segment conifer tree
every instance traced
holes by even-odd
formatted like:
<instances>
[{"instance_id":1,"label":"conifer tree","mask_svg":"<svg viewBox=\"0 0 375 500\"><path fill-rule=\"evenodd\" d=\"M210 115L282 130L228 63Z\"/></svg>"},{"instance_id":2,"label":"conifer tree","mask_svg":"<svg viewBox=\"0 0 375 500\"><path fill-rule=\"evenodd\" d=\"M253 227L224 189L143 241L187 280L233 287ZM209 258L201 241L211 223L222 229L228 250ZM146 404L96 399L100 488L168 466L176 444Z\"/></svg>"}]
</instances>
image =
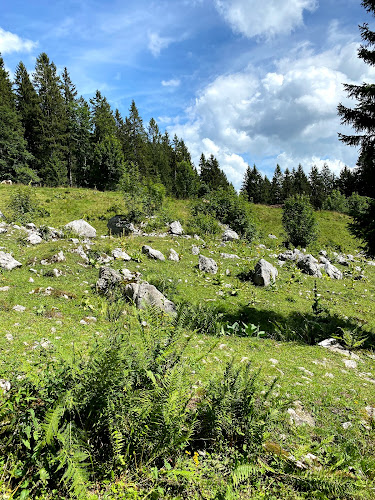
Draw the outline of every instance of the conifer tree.
<instances>
[{"instance_id":1,"label":"conifer tree","mask_svg":"<svg viewBox=\"0 0 375 500\"><path fill-rule=\"evenodd\" d=\"M200 168L200 180L207 186L209 190L213 191L222 188L229 188L230 185L224 172L220 168L218 160L211 154L209 158L205 159L203 153L201 157Z\"/></svg>"},{"instance_id":2,"label":"conifer tree","mask_svg":"<svg viewBox=\"0 0 375 500\"><path fill-rule=\"evenodd\" d=\"M288 168L286 168L284 173L283 188L283 201L284 201L294 194L293 185L293 177Z\"/></svg>"},{"instance_id":3,"label":"conifer tree","mask_svg":"<svg viewBox=\"0 0 375 500\"><path fill-rule=\"evenodd\" d=\"M21 121L16 109L15 101L15 97L12 90L12 85L8 73L5 69L3 59L0 54L0 179L23 180L23 177L27 171L28 163L33 157L26 149L26 142L23 135L24 131L22 127Z\"/></svg>"},{"instance_id":4,"label":"conifer tree","mask_svg":"<svg viewBox=\"0 0 375 500\"><path fill-rule=\"evenodd\" d=\"M244 177L243 183L241 188L241 192L250 202L255 203L262 203L262 194L263 180L262 176L255 165L254 165L252 169L249 165L246 171Z\"/></svg>"},{"instance_id":5,"label":"conifer tree","mask_svg":"<svg viewBox=\"0 0 375 500\"><path fill-rule=\"evenodd\" d=\"M70 186L73 186L73 174L76 170L78 134L78 118L77 114L78 110L77 95L76 87L72 82L66 67L65 67L61 78L62 80L62 94L64 102L64 108L66 120L66 128L64 136L64 153L67 171L67 179Z\"/></svg>"},{"instance_id":6,"label":"conifer tree","mask_svg":"<svg viewBox=\"0 0 375 500\"><path fill-rule=\"evenodd\" d=\"M283 174L279 165L277 164L272 180L271 184L270 195L270 203L273 204L278 204L282 203L283 199Z\"/></svg>"},{"instance_id":7,"label":"conifer tree","mask_svg":"<svg viewBox=\"0 0 375 500\"><path fill-rule=\"evenodd\" d=\"M91 112L90 107L86 100L81 96L77 101L76 117L77 121L76 140L76 166L74 174L74 182L79 186L89 186L92 177L91 173L93 152L92 147L92 129Z\"/></svg>"},{"instance_id":8,"label":"conifer tree","mask_svg":"<svg viewBox=\"0 0 375 500\"><path fill-rule=\"evenodd\" d=\"M149 172L149 167L147 155L147 136L143 125L143 121L133 99L129 111L129 115L125 120L125 127L124 125L125 135L124 154L127 161L136 164L142 177L146 177Z\"/></svg>"},{"instance_id":9,"label":"conifer tree","mask_svg":"<svg viewBox=\"0 0 375 500\"><path fill-rule=\"evenodd\" d=\"M362 193L374 197L375 187L375 84L365 83L359 85L345 84L344 88L350 98L356 99L357 103L354 108L348 108L341 104L337 108L343 124L352 125L355 134L349 135L339 134L340 140L349 145L359 147L359 153L358 164L362 189ZM354 222L351 229L354 235L362 239L364 243L364 248L369 255L375 255L375 200L372 200L365 212L354 217ZM375 31L371 30L367 22L359 27L363 43L358 50L358 57L371 66L375 66ZM362 0L362 5L370 15L375 16L375 0Z\"/></svg>"},{"instance_id":10,"label":"conifer tree","mask_svg":"<svg viewBox=\"0 0 375 500\"><path fill-rule=\"evenodd\" d=\"M46 53L42 53L36 60L35 72L33 76L34 84L38 94L41 112L40 121L40 125L42 132L40 140L40 146L38 154L38 159L40 163L40 173L44 183L51 186L64 185L67 180L67 169L65 159L64 144L66 140L66 117L63 97L61 91L61 81L57 74L55 64L50 61Z\"/></svg>"},{"instance_id":11,"label":"conifer tree","mask_svg":"<svg viewBox=\"0 0 375 500\"><path fill-rule=\"evenodd\" d=\"M311 169L309 174L310 192L310 199L311 203L315 209L321 209L324 201L326 197L326 191L324 182L322 176L319 171L316 165L313 165Z\"/></svg>"},{"instance_id":12,"label":"conifer tree","mask_svg":"<svg viewBox=\"0 0 375 500\"><path fill-rule=\"evenodd\" d=\"M308 179L305 173L301 164L299 164L297 170L293 170L293 189L294 193L292 194L309 194L310 190Z\"/></svg>"}]
</instances>

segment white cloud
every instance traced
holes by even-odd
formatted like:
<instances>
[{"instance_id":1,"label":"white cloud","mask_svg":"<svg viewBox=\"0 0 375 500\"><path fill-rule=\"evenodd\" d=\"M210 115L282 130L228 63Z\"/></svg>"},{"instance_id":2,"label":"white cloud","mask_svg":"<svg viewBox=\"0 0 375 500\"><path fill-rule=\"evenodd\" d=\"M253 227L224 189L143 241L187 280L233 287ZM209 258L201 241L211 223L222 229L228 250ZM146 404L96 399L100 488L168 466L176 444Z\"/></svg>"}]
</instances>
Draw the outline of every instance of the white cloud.
<instances>
[{"instance_id":1,"label":"white cloud","mask_svg":"<svg viewBox=\"0 0 375 500\"><path fill-rule=\"evenodd\" d=\"M218 11L230 25L234 31L242 34L250 38L256 36L263 35L269 37L279 34L289 34L294 28L303 24L303 10L313 11L317 6L317 0L229 0L215 0L215 4Z\"/></svg>"},{"instance_id":2,"label":"white cloud","mask_svg":"<svg viewBox=\"0 0 375 500\"><path fill-rule=\"evenodd\" d=\"M4 54L8 53L17 52L29 52L36 48L38 44L37 43L27 39L23 39L15 34L0 28L0 53Z\"/></svg>"},{"instance_id":3,"label":"white cloud","mask_svg":"<svg viewBox=\"0 0 375 500\"><path fill-rule=\"evenodd\" d=\"M172 79L168 80L162 80L161 85L167 87L176 87L180 86L181 81L178 79Z\"/></svg>"},{"instance_id":4,"label":"white cloud","mask_svg":"<svg viewBox=\"0 0 375 500\"><path fill-rule=\"evenodd\" d=\"M273 71L263 74L251 66L240 72L219 76L199 93L193 105L187 110L186 123L169 126L171 132L183 137L192 154L193 160L197 164L201 152L217 156L222 167L236 187L240 187L239 173L242 178L245 167L244 157L269 175L278 162L282 168L296 167L300 162L307 170L314 164L321 165L326 162L336 173L346 164L351 167L355 165L358 151L341 143L336 135L340 130L350 134L350 128L341 126L336 107L340 102L353 107L354 102L348 99L341 83L358 83L375 80L375 68L366 65L356 57L357 46L351 42L342 47L338 46L317 54L302 44L294 54L291 50L289 57L274 62Z\"/></svg>"},{"instance_id":5,"label":"white cloud","mask_svg":"<svg viewBox=\"0 0 375 500\"><path fill-rule=\"evenodd\" d=\"M161 51L169 46L172 41L172 39L167 37L162 37L157 33L152 32L148 34L149 44L148 42L148 47L149 49L153 55L155 57L159 56Z\"/></svg>"}]
</instances>

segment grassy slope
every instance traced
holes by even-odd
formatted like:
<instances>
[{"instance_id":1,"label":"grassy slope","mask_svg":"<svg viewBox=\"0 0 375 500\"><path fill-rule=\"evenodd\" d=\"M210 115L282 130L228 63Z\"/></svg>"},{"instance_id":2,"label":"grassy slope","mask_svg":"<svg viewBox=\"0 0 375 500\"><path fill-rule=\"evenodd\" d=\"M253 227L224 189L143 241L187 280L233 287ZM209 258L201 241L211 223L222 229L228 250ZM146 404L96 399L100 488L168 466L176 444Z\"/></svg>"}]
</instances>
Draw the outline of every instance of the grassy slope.
<instances>
[{"instance_id":1,"label":"grassy slope","mask_svg":"<svg viewBox=\"0 0 375 500\"><path fill-rule=\"evenodd\" d=\"M275 407L279 408L275 427L271 429L268 438L285 446L296 456L309 452L324 457L324 448L336 449L335 438L357 449L357 456L367 460L374 454L374 436L363 427L366 420L365 406L375 406L374 386L375 362L366 352L362 353L356 369L346 368L343 355L299 343L225 336L218 339L208 335L194 335L188 351L193 358L202 354L202 348L212 349L202 361L195 375L198 386L213 371L221 369L232 356L239 362L247 358L253 362L254 371L261 367L261 379L268 384L276 376L278 380L274 400ZM22 365L26 372L41 352L36 343L47 338L55 347L54 355L68 357L83 354L94 340L110 331L112 325L107 321L105 300L96 294L94 287L98 274L96 266L84 267L78 255L70 251L78 246L66 240L46 242L34 247L22 246L22 235L16 231L12 236L0 235L0 246L13 253L14 257L23 263L22 268L0 274L0 287L9 286L11 290L0 292L0 378L14 365ZM288 267L280 268L276 286L264 289L238 279L239 272L252 268L261 256L275 264L278 260L269 256L282 250L281 209L255 206L254 210L260 224L262 235L259 241L265 244L269 250L260 249L254 244L249 246L242 242L228 243L224 249L217 240L208 240L201 252L219 262L219 276L204 275L195 268L199 257L191 255L192 240L177 238L137 237L97 239L92 249L108 253L119 245L130 254L140 256L141 245L148 244L167 254L172 247L180 254L181 263L148 261L143 255L140 262L131 261L125 265L131 270L142 272L143 278L161 286L168 297L175 300L214 305L222 311L231 323L238 319L260 326L267 331L272 331L275 323L284 324L293 320L303 329L312 318L314 279ZM85 218L102 234L107 234L106 222L110 216L124 208L120 193L103 193L80 189L57 189L40 188L34 191L37 201L51 213L49 217L34 219L35 223L60 227L73 219ZM375 267L365 266L366 281L353 281L349 277L341 282L325 278L318 281L318 291L321 295L321 302L328 310L328 317L337 316L344 327L352 329L361 323L368 332L375 331L374 305ZM355 253L356 243L346 231L347 216L322 211L318 215L320 227L319 242L310 250L315 254L320 248ZM296 400L302 401L305 409L313 414L317 423L315 429L304 428L297 430L289 426L285 409ZM168 217L186 222L189 216L186 202L169 200L166 207ZM48 285L69 295L69 299L29 292ZM67 261L47 267L40 264L41 259L49 257L61 249ZM0 186L0 210L5 212L8 196L17 188ZM223 251L240 255L240 261L222 260L219 255ZM63 270L64 275L58 278L49 276L47 270L53 267ZM97 322L85 325L79 323L85 316L96 316ZM16 303L25 306L27 311L21 313L11 310ZM342 423L350 421L354 426L347 430L342 429ZM268 233L276 234L278 240L268 239ZM122 268L121 262L114 262L113 267Z\"/></svg>"}]
</instances>

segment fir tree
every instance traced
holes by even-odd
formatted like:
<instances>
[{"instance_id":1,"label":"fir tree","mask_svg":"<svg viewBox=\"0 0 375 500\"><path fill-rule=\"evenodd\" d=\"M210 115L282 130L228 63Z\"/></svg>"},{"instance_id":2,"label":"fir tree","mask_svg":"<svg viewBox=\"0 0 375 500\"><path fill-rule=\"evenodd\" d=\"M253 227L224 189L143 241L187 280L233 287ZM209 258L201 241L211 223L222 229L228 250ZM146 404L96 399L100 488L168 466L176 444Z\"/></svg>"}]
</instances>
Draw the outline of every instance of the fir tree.
<instances>
[{"instance_id":1,"label":"fir tree","mask_svg":"<svg viewBox=\"0 0 375 500\"><path fill-rule=\"evenodd\" d=\"M293 183L293 177L288 168L286 168L284 173L283 188L283 201L284 201L294 194Z\"/></svg>"},{"instance_id":2,"label":"fir tree","mask_svg":"<svg viewBox=\"0 0 375 500\"><path fill-rule=\"evenodd\" d=\"M73 186L73 173L77 170L77 166L76 162L77 158L78 128L78 117L77 113L78 109L78 104L76 99L77 95L76 87L72 82L66 67L65 66L62 76L62 94L64 102L64 106L66 121L66 125L64 145L64 153L67 171L67 177L69 185Z\"/></svg>"},{"instance_id":3,"label":"fir tree","mask_svg":"<svg viewBox=\"0 0 375 500\"><path fill-rule=\"evenodd\" d=\"M306 175L301 164L299 164L297 170L293 170L293 189L294 193L292 194L309 194L310 188L307 176Z\"/></svg>"},{"instance_id":4,"label":"fir tree","mask_svg":"<svg viewBox=\"0 0 375 500\"><path fill-rule=\"evenodd\" d=\"M309 174L310 192L310 199L311 203L315 209L321 209L326 196L324 181L316 165L313 165L311 169Z\"/></svg>"},{"instance_id":5,"label":"fir tree","mask_svg":"<svg viewBox=\"0 0 375 500\"><path fill-rule=\"evenodd\" d=\"M254 164L253 168L247 167L244 177L243 183L241 188L241 192L250 202L255 203L260 203L263 201L262 196L263 180L262 176Z\"/></svg>"},{"instance_id":6,"label":"fir tree","mask_svg":"<svg viewBox=\"0 0 375 500\"><path fill-rule=\"evenodd\" d=\"M271 184L270 195L270 203L273 204L278 204L282 203L283 199L283 174L279 165L277 164L272 180Z\"/></svg>"},{"instance_id":7,"label":"fir tree","mask_svg":"<svg viewBox=\"0 0 375 500\"><path fill-rule=\"evenodd\" d=\"M5 69L3 59L0 54L0 175L1 179L19 180L23 181L23 178L27 172L28 162L32 159L32 155L26 151L26 142L23 135L24 131L22 127L21 121L16 109L15 101L15 97L12 91L12 85L8 73Z\"/></svg>"}]
</instances>

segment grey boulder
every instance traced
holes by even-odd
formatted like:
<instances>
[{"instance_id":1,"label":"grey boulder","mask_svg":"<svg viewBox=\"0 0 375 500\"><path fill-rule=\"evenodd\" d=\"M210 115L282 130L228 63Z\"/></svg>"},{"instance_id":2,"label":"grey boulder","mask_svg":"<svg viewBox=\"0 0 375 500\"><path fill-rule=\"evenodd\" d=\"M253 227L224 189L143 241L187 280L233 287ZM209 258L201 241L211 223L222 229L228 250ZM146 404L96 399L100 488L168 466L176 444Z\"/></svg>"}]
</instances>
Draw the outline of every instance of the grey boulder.
<instances>
[{"instance_id":1,"label":"grey boulder","mask_svg":"<svg viewBox=\"0 0 375 500\"><path fill-rule=\"evenodd\" d=\"M99 278L96 283L96 287L97 291L104 294L108 294L109 292L114 290L123 280L123 278L119 272L109 267L101 267L99 271Z\"/></svg>"},{"instance_id":2,"label":"grey boulder","mask_svg":"<svg viewBox=\"0 0 375 500\"><path fill-rule=\"evenodd\" d=\"M228 230L225 230L222 236L222 240L225 241L232 241L240 239L239 238L239 234L234 231L230 229L226 229Z\"/></svg>"},{"instance_id":3,"label":"grey boulder","mask_svg":"<svg viewBox=\"0 0 375 500\"><path fill-rule=\"evenodd\" d=\"M343 273L333 265L331 263L327 262L326 264L325 262L324 269L325 271L328 276L334 279L343 279Z\"/></svg>"},{"instance_id":4,"label":"grey boulder","mask_svg":"<svg viewBox=\"0 0 375 500\"><path fill-rule=\"evenodd\" d=\"M157 260L165 261L165 257L164 256L161 252L150 247L151 246L144 245L142 248L142 253L148 256L149 258Z\"/></svg>"},{"instance_id":5,"label":"grey boulder","mask_svg":"<svg viewBox=\"0 0 375 500\"><path fill-rule=\"evenodd\" d=\"M120 248L116 248L112 250L112 257L115 259L120 259L126 261L130 261L131 259L131 257L124 251Z\"/></svg>"},{"instance_id":6,"label":"grey boulder","mask_svg":"<svg viewBox=\"0 0 375 500\"><path fill-rule=\"evenodd\" d=\"M220 254L221 258L226 259L239 259L239 256L235 254L222 253Z\"/></svg>"},{"instance_id":7,"label":"grey boulder","mask_svg":"<svg viewBox=\"0 0 375 500\"><path fill-rule=\"evenodd\" d=\"M179 256L177 252L173 249L171 247L170 252L170 253L168 257L168 260L172 261L179 262Z\"/></svg>"},{"instance_id":8,"label":"grey boulder","mask_svg":"<svg viewBox=\"0 0 375 500\"><path fill-rule=\"evenodd\" d=\"M271 282L275 282L276 278L278 275L278 270L274 266L264 259L260 259L257 263L254 270L253 279L254 284L261 286L269 286Z\"/></svg>"},{"instance_id":9,"label":"grey boulder","mask_svg":"<svg viewBox=\"0 0 375 500\"><path fill-rule=\"evenodd\" d=\"M22 266L22 264L13 258L11 254L0 251L0 267L7 270L11 270L18 267Z\"/></svg>"},{"instance_id":10,"label":"grey boulder","mask_svg":"<svg viewBox=\"0 0 375 500\"><path fill-rule=\"evenodd\" d=\"M170 233L174 235L182 235L183 233L183 229L180 222L178 221L173 221L169 226Z\"/></svg>"},{"instance_id":11,"label":"grey boulder","mask_svg":"<svg viewBox=\"0 0 375 500\"><path fill-rule=\"evenodd\" d=\"M319 267L317 259L314 258L311 254L307 254L300 258L297 263L297 267L301 269L303 273L310 275L314 277L321 278L322 274Z\"/></svg>"},{"instance_id":12,"label":"grey boulder","mask_svg":"<svg viewBox=\"0 0 375 500\"><path fill-rule=\"evenodd\" d=\"M198 264L199 270L207 273L216 274L218 270L218 266L214 259L206 257L202 255L199 255L199 260Z\"/></svg>"},{"instance_id":13,"label":"grey boulder","mask_svg":"<svg viewBox=\"0 0 375 500\"><path fill-rule=\"evenodd\" d=\"M65 228L70 229L72 232L81 237L94 238L96 237L96 231L94 227L93 227L83 219L79 219L66 224Z\"/></svg>"},{"instance_id":14,"label":"grey boulder","mask_svg":"<svg viewBox=\"0 0 375 500\"><path fill-rule=\"evenodd\" d=\"M134 302L137 308L142 309L148 306L155 307L169 314L176 315L176 307L174 303L166 298L156 287L146 282L140 283L130 283L125 286L125 295Z\"/></svg>"}]
</instances>

